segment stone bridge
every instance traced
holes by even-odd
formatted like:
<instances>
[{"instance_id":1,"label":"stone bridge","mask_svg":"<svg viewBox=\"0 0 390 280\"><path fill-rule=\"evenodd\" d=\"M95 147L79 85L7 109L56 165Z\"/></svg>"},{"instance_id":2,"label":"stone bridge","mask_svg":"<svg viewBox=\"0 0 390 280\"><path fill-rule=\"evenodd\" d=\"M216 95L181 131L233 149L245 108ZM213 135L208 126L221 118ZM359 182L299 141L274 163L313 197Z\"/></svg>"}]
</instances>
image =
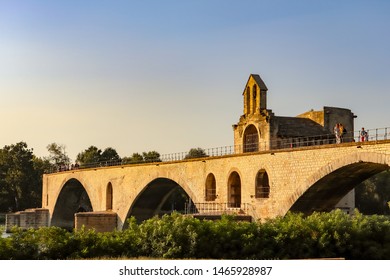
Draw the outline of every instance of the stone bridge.
<instances>
[{"instance_id":1,"label":"stone bridge","mask_svg":"<svg viewBox=\"0 0 390 280\"><path fill-rule=\"evenodd\" d=\"M173 210L185 211L192 206L198 214L218 214L231 211L257 219L264 219L285 215L289 210L310 213L314 211L329 211L349 192L358 184L370 177L389 168L390 162L390 139L380 141L356 142L277 150L184 160L180 161L127 165L74 170L44 175L43 182L42 208L49 210L51 226L74 227L75 215L80 217L79 223L95 223L91 219L99 219L104 223L110 223L118 229L126 228L126 221L131 215L141 221L158 214L167 213Z\"/></svg>"}]
</instances>

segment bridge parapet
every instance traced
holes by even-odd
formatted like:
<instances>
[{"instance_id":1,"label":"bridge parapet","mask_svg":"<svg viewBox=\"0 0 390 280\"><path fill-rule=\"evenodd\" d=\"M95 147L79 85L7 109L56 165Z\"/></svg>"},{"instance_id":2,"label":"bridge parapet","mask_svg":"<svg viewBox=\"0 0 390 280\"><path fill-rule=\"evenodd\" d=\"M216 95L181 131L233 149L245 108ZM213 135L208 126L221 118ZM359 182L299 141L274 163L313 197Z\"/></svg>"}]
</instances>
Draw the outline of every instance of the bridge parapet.
<instances>
[{"instance_id":1,"label":"bridge parapet","mask_svg":"<svg viewBox=\"0 0 390 280\"><path fill-rule=\"evenodd\" d=\"M46 173L54 173L78 169L99 168L113 166L120 166L138 164L145 164L163 162L174 162L186 160L190 160L196 158L202 158L217 157L229 155L239 155L244 153L239 151L252 151L249 153L264 152L295 149L308 147L312 148L320 146L333 145L341 145L336 143L336 139L334 134L326 134L316 136L288 138L271 141L271 145L267 147L263 142L260 142L255 144L223 146L214 148L202 149L204 153L198 156L191 156L188 152L184 152L165 154L161 155L157 158L138 161L127 162L122 160L95 162L76 167L66 166L58 166ZM342 144L349 143L360 143L375 142L385 140L390 140L390 127L386 127L384 128L366 129L366 138L362 138L362 131L360 130L344 134ZM269 147L278 147L272 149Z\"/></svg>"}]
</instances>

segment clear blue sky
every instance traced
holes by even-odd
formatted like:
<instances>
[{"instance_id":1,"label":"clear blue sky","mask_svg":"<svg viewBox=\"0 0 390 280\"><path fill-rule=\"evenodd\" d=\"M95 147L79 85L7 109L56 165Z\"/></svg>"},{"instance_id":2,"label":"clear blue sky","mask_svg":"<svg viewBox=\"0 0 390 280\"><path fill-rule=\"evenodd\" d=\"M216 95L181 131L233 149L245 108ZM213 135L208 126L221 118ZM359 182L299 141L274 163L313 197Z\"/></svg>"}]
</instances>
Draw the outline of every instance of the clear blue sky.
<instances>
[{"instance_id":1,"label":"clear blue sky","mask_svg":"<svg viewBox=\"0 0 390 280\"><path fill-rule=\"evenodd\" d=\"M186 151L193 147L208 148L233 144L232 124L236 123L242 113L242 92L250 73L260 74L268 88L268 106L278 116L295 116L308 110L331 106L350 108L357 116L355 127L390 127L390 1L369 1L349 0L326 1L304 0L298 1L266 0L199 0L69 1L37 1L0 0L0 147L24 141L40 156L47 156L46 146L53 141L65 145L69 156L74 160L77 154L91 145L101 148L114 147L121 156L129 156L133 153L154 150L163 154Z\"/></svg>"}]
</instances>

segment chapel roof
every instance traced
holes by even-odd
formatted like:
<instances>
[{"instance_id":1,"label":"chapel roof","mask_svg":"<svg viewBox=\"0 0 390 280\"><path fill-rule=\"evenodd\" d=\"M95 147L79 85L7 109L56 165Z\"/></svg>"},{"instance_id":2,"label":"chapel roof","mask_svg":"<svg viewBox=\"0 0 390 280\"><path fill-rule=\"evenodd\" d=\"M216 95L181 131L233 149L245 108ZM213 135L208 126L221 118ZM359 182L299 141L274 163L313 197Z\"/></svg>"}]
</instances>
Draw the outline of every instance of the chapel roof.
<instances>
[{"instance_id":1,"label":"chapel roof","mask_svg":"<svg viewBox=\"0 0 390 280\"><path fill-rule=\"evenodd\" d=\"M298 137L317 136L326 135L330 133L322 126L316 122L312 120L307 118L291 117L286 117L274 116L278 124L278 136L283 137Z\"/></svg>"},{"instance_id":2,"label":"chapel roof","mask_svg":"<svg viewBox=\"0 0 390 280\"><path fill-rule=\"evenodd\" d=\"M250 74L250 75L244 89L244 91L243 93L244 95L248 84L251 77L255 80L256 84L258 85L260 89L264 91L268 91L268 89L265 84L264 82L258 74Z\"/></svg>"}]
</instances>

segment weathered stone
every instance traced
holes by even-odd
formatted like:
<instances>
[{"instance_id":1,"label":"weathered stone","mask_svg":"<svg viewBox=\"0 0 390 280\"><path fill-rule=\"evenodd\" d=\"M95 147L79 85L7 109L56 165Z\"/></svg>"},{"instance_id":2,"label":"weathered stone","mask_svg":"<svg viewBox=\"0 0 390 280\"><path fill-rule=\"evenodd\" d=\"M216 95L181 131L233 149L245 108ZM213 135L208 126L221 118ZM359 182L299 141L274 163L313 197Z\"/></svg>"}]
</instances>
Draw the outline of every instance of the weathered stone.
<instances>
[{"instance_id":1,"label":"weathered stone","mask_svg":"<svg viewBox=\"0 0 390 280\"><path fill-rule=\"evenodd\" d=\"M41 208L34 208L32 209L27 209L24 211L14 213L10 213L6 215L6 232L10 232L13 226L20 227L24 229L33 228L37 228L47 226L49 225L49 210Z\"/></svg>"},{"instance_id":2,"label":"weathered stone","mask_svg":"<svg viewBox=\"0 0 390 280\"><path fill-rule=\"evenodd\" d=\"M117 214L109 211L103 212L84 212L75 214L75 226L76 230L80 230L83 226L86 230L90 229L94 229L98 232L107 232L115 230L117 226Z\"/></svg>"},{"instance_id":3,"label":"weathered stone","mask_svg":"<svg viewBox=\"0 0 390 280\"><path fill-rule=\"evenodd\" d=\"M244 113L233 127L234 133L234 155L179 161L73 170L54 174L44 174L43 184L42 207L49 210L51 223L59 226L80 228L82 224L104 231L111 228L121 229L131 215L146 217L154 215L171 193L180 188L186 193L194 204L200 208L203 203L212 203L243 208L255 219L264 219L286 214L289 209L306 212L326 210L333 207L359 183L371 176L389 168L390 140L355 143L351 137L354 130L354 115L349 109L325 107L320 111L310 111L295 117L279 117L266 107L268 88L258 75L250 75L243 92L244 102ZM342 144L334 145L333 127L337 123L342 123L347 131ZM74 221L74 214L80 211L85 211L93 213L77 213ZM116 226L114 226L114 212L116 216ZM264 194L260 190L267 190ZM342 207L346 206L342 200Z\"/></svg>"}]
</instances>

